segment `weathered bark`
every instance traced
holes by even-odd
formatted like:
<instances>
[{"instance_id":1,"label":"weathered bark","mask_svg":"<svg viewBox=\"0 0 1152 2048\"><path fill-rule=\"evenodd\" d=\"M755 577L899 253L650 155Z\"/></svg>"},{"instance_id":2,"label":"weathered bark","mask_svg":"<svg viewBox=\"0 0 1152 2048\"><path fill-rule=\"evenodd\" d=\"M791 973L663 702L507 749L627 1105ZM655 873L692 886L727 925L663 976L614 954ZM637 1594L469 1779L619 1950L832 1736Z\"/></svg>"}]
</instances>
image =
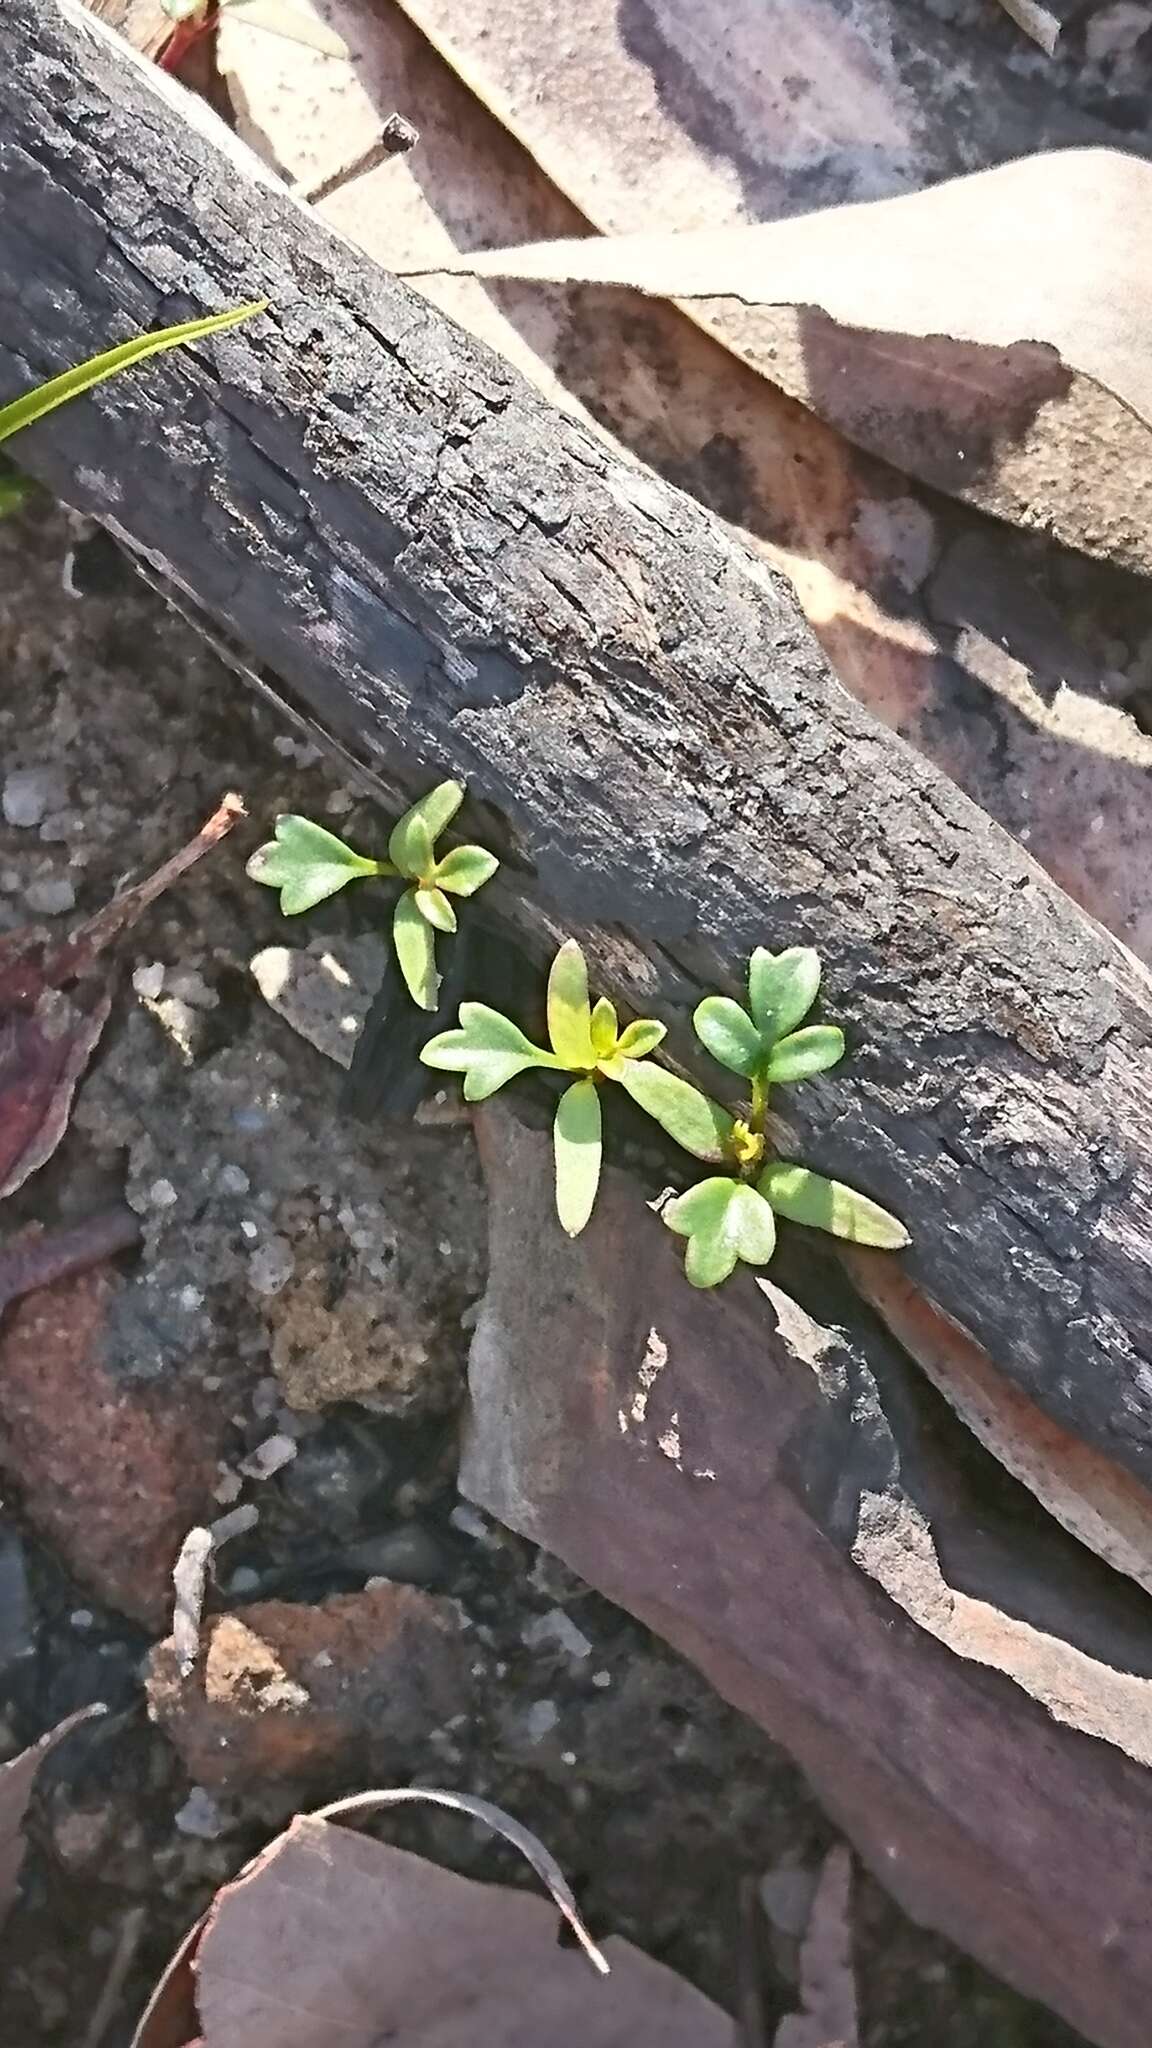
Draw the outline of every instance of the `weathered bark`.
<instances>
[{"instance_id":1,"label":"weathered bark","mask_svg":"<svg viewBox=\"0 0 1152 2048\"><path fill-rule=\"evenodd\" d=\"M862 1184L906 1217L916 1237L908 1264L922 1288L1054 1417L1146 1481L1152 1470L1152 999L1148 977L940 775L874 722L836 686L786 590L695 505L622 461L532 396L504 366L328 232L202 112L67 5L7 0L0 21L0 375L13 387L155 319L266 292L272 312L189 359L169 360L30 431L18 447L26 466L133 541L396 786L454 769L506 822L506 856L539 922L622 927L598 946L606 986L677 1019L700 986L734 986L749 946L811 940L826 956L829 1011L847 1022L860 1051L845 1076L806 1086L789 1102L783 1138L815 1164Z\"/></svg>"}]
</instances>

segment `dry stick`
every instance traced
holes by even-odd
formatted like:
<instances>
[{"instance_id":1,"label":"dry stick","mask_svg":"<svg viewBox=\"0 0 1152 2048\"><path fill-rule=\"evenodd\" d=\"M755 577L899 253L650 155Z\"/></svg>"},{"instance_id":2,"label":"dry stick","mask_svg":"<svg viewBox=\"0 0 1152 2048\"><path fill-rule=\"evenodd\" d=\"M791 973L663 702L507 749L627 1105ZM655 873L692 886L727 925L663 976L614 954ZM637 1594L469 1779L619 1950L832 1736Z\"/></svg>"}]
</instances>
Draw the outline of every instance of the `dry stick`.
<instances>
[{"instance_id":1,"label":"dry stick","mask_svg":"<svg viewBox=\"0 0 1152 2048\"><path fill-rule=\"evenodd\" d=\"M236 823L247 814L240 796L229 792L192 840L139 883L131 886L98 911L65 942L58 953L46 960L42 971L46 980L57 981L84 971L92 959L135 922L150 905L231 831Z\"/></svg>"},{"instance_id":2,"label":"dry stick","mask_svg":"<svg viewBox=\"0 0 1152 2048\"><path fill-rule=\"evenodd\" d=\"M80 2048L100 2048L121 1997L126 1979L135 1959L146 1924L147 1909L141 1905L127 1910L122 1921L120 1932L101 1994Z\"/></svg>"}]
</instances>

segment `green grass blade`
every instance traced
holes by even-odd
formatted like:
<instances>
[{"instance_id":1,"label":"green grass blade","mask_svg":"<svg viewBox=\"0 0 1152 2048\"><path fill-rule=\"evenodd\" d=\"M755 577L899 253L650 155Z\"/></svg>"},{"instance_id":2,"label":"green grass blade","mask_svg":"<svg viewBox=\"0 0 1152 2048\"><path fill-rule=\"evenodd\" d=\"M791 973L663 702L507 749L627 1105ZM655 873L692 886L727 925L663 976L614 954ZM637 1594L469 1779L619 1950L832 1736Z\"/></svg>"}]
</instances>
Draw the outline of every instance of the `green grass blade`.
<instances>
[{"instance_id":1,"label":"green grass blade","mask_svg":"<svg viewBox=\"0 0 1152 2048\"><path fill-rule=\"evenodd\" d=\"M0 442L26 428L60 406L150 356L226 329L267 309L268 301L261 300L218 314L192 320L152 333L139 335L67 371L0 408Z\"/></svg>"}]
</instances>

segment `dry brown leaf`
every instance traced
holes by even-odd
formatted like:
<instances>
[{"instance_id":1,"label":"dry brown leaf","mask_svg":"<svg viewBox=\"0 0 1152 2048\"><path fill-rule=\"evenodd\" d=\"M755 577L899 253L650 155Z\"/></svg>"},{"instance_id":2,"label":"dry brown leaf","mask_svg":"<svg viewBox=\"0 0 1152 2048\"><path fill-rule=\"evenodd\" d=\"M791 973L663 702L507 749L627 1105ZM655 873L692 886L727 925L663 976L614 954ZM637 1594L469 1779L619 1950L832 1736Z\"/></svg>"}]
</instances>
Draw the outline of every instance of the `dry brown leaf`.
<instances>
[{"instance_id":1,"label":"dry brown leaf","mask_svg":"<svg viewBox=\"0 0 1152 2048\"><path fill-rule=\"evenodd\" d=\"M97 964L107 947L133 925L152 902L229 832L244 812L239 798L229 795L190 842L140 883L124 890L65 942L53 947L37 930L17 931L0 939L0 1200L14 1192L53 1154L66 1128L75 1089L102 1031L110 1007L110 990Z\"/></svg>"},{"instance_id":2,"label":"dry brown leaf","mask_svg":"<svg viewBox=\"0 0 1152 2048\"><path fill-rule=\"evenodd\" d=\"M539 1841L499 1809L463 1794L406 1788L354 1797L296 1820L216 1901L174 1958L137 2032L132 2048L181 2048L199 2025L205 2048L323 2048L336 2035L344 2048L376 2048L385 2039L407 2048L519 2048L546 2041L554 2048L728 2048L732 2022L694 1988L623 1941L610 1941L611 1969L586 1934L560 1870ZM585 1956L557 1945L555 1913L541 1898L475 1883L420 1858L331 1824L333 1819L422 1799L445 1805L495 1828L525 1854L607 1982L591 1984Z\"/></svg>"},{"instance_id":3,"label":"dry brown leaf","mask_svg":"<svg viewBox=\"0 0 1152 2048\"><path fill-rule=\"evenodd\" d=\"M686 303L733 352L865 447L938 488L982 502L992 496L995 511L1130 567L1152 571L1152 288L1145 254L1152 241L1152 167L1112 149L1044 154L893 199L821 211L796 219L680 233L636 234L496 251L448 266L467 274L610 284Z\"/></svg>"},{"instance_id":4,"label":"dry brown leaf","mask_svg":"<svg viewBox=\"0 0 1152 2048\"><path fill-rule=\"evenodd\" d=\"M23 1826L38 1771L45 1758L77 1725L107 1711L99 1704L81 1710L68 1717L31 1747L0 1767L0 1922L1 1926L16 1898L25 1848Z\"/></svg>"}]
</instances>

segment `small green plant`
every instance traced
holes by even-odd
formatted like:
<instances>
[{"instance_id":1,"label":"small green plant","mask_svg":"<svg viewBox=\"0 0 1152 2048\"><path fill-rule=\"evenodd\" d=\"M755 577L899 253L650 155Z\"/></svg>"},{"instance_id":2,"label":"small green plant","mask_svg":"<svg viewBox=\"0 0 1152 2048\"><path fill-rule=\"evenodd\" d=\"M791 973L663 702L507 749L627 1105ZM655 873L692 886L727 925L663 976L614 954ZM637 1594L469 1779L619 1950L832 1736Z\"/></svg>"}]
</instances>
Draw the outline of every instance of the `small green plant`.
<instances>
[{"instance_id":1,"label":"small green plant","mask_svg":"<svg viewBox=\"0 0 1152 2048\"><path fill-rule=\"evenodd\" d=\"M801 1080L834 1066L844 1055L844 1036L835 1026L800 1027L818 995L821 967L813 950L796 948L777 956L757 948L749 962L749 1009L721 996L705 998L694 1014L696 1033L715 1058L751 1084L747 1115L739 1118L651 1058L666 1033L656 1020L638 1019L620 1031L615 1007L603 997L592 1007L583 952L568 940L554 958L548 981L548 1050L533 1043L512 1020L481 1002L462 1003L457 1028L436 1035L420 1056L432 1068L462 1073L465 1100L481 1102L520 1074L535 1067L576 1076L558 1102L553 1128L557 1211L563 1228L575 1237L589 1221L599 1184L602 1158L601 1084L614 1081L683 1148L702 1161L729 1169L697 1183L661 1211L670 1228L687 1238L685 1274L696 1287L714 1288L741 1262L764 1266L775 1250L777 1213L860 1243L894 1249L910 1241L901 1223L869 1198L803 1167L766 1158L769 1096L773 1085Z\"/></svg>"},{"instance_id":2,"label":"small green plant","mask_svg":"<svg viewBox=\"0 0 1152 2048\"><path fill-rule=\"evenodd\" d=\"M438 858L436 842L460 809L466 791L460 783L446 780L405 812L390 834L387 860L363 855L308 818L288 814L276 819L274 839L260 847L247 863L249 877L280 892L280 909L285 916L300 915L354 881L377 877L399 877L408 884L395 905L392 930L398 964L413 1001L424 1010L435 1011L440 983L435 950L436 935L458 929L452 897L470 898L494 875L499 864L495 856L479 845L462 845Z\"/></svg>"},{"instance_id":3,"label":"small green plant","mask_svg":"<svg viewBox=\"0 0 1152 2048\"><path fill-rule=\"evenodd\" d=\"M66 371L0 407L0 444L61 406L148 357L226 329L266 309L268 302L261 300L221 313L191 320L154 332L140 334ZM0 517L16 509L27 495L28 483L16 470L0 472Z\"/></svg>"},{"instance_id":4,"label":"small green plant","mask_svg":"<svg viewBox=\"0 0 1152 2048\"><path fill-rule=\"evenodd\" d=\"M420 1058L432 1068L462 1073L465 1100L481 1102L525 1070L536 1068L569 1073L576 1077L558 1101L553 1128L557 1212L563 1228L574 1237L583 1229L591 1214L599 1184L602 1156L602 1113L599 1089L603 1080L615 1081L661 1121L677 1123L681 1142L704 1157L721 1157L728 1115L666 1069L648 1063L648 1057L665 1037L665 1026L652 1019L636 1019L621 1032L615 1007L603 997L591 1008L585 957L576 941L567 941L557 952L547 981L547 1019L550 1050L535 1045L511 1020L483 1003L465 1002L460 1006L459 1027L436 1035L424 1048Z\"/></svg>"}]
</instances>

